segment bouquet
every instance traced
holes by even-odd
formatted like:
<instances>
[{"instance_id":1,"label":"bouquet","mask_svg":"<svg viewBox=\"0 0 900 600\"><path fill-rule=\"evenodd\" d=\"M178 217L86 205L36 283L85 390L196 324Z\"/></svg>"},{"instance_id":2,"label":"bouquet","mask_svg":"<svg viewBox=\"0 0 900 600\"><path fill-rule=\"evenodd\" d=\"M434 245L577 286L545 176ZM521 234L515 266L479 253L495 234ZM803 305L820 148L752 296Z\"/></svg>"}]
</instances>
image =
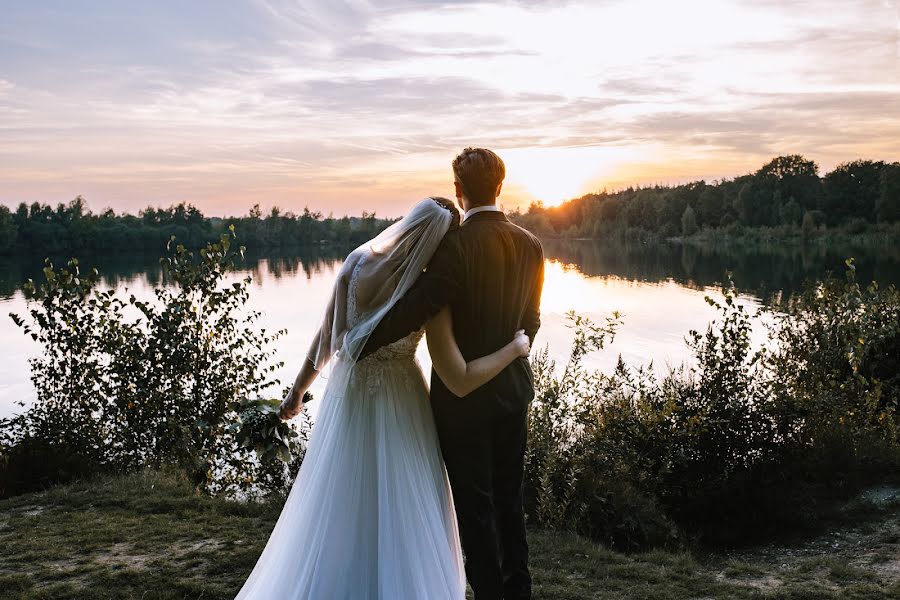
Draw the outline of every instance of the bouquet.
<instances>
[{"instance_id":1,"label":"bouquet","mask_svg":"<svg viewBox=\"0 0 900 600\"><path fill-rule=\"evenodd\" d=\"M277 459L289 464L300 442L298 432L286 422L280 419L279 412L281 401L276 399L245 399L240 402L237 408L239 416L239 424L236 435L237 442L240 447L253 449L262 463ZM304 404L312 400L312 395L307 391L303 398Z\"/></svg>"}]
</instances>

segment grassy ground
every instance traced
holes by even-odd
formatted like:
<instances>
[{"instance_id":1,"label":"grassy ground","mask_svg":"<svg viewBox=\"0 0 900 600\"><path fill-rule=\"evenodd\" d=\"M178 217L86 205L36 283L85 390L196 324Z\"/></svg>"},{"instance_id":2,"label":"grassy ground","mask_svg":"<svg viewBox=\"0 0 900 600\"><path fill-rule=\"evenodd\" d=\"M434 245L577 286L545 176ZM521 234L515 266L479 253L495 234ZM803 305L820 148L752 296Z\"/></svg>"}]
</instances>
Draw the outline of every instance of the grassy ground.
<instances>
[{"instance_id":1,"label":"grassy ground","mask_svg":"<svg viewBox=\"0 0 900 600\"><path fill-rule=\"evenodd\" d=\"M146 600L169 598L232 599L255 563L279 512L278 502L248 505L197 496L174 478L156 473L99 479L0 501L0 597L36 599L87 598L138 598ZM900 598L900 495L895 487L870 490L847 511L852 518L827 534L735 553L706 555L664 551L627 555L614 552L572 535L534 532L530 535L536 599L663 599L776 598L782 599L861 598Z\"/></svg>"}]
</instances>

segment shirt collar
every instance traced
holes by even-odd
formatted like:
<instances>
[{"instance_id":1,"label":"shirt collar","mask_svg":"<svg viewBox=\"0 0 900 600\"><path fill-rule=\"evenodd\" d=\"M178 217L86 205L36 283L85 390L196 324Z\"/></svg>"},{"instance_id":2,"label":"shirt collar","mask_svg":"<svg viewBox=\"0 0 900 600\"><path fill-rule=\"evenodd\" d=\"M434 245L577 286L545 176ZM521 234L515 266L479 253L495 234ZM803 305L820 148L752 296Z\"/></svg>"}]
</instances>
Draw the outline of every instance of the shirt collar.
<instances>
[{"instance_id":1,"label":"shirt collar","mask_svg":"<svg viewBox=\"0 0 900 600\"><path fill-rule=\"evenodd\" d=\"M502 212L500 208L495 205L483 205L471 208L465 212L463 219L464 222L473 215L482 212Z\"/></svg>"}]
</instances>

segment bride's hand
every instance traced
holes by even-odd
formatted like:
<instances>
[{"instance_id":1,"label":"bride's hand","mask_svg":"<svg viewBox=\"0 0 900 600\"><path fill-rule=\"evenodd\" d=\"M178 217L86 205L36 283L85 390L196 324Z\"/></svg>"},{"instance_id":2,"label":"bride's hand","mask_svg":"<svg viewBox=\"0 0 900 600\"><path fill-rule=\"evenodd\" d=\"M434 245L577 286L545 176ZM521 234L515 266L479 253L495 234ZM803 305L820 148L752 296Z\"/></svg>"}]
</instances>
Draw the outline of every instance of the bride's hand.
<instances>
[{"instance_id":1,"label":"bride's hand","mask_svg":"<svg viewBox=\"0 0 900 600\"><path fill-rule=\"evenodd\" d=\"M279 418L286 421L296 417L302 410L304 405L303 400L303 394L292 388L291 392L288 395L282 402L279 411Z\"/></svg>"},{"instance_id":2,"label":"bride's hand","mask_svg":"<svg viewBox=\"0 0 900 600\"><path fill-rule=\"evenodd\" d=\"M520 357L528 357L530 353L530 340L523 329L517 331L512 342Z\"/></svg>"}]
</instances>

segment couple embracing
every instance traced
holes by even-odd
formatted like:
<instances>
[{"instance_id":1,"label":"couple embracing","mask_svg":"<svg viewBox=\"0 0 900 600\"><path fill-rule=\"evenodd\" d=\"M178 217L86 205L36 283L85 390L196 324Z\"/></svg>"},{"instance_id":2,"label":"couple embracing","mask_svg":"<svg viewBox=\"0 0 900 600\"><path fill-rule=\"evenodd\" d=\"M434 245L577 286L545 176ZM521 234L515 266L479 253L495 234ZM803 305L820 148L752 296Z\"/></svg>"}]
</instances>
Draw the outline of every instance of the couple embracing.
<instances>
[{"instance_id":1,"label":"couple embracing","mask_svg":"<svg viewBox=\"0 0 900 600\"><path fill-rule=\"evenodd\" d=\"M537 238L511 223L495 204L506 172L503 160L489 149L467 148L453 162L456 196L464 216L444 197L425 198L400 220L350 254L340 269L323 322L291 391L281 406L282 418L291 418L302 410L304 393L327 364L328 380L303 464L267 544L237 599L384 600L464 599L467 577L477 600L530 598L531 591L522 492L528 406L535 393L527 354L540 324L539 306L543 280L543 251ZM415 358L415 349L424 334L433 363L430 389Z\"/></svg>"}]
</instances>

